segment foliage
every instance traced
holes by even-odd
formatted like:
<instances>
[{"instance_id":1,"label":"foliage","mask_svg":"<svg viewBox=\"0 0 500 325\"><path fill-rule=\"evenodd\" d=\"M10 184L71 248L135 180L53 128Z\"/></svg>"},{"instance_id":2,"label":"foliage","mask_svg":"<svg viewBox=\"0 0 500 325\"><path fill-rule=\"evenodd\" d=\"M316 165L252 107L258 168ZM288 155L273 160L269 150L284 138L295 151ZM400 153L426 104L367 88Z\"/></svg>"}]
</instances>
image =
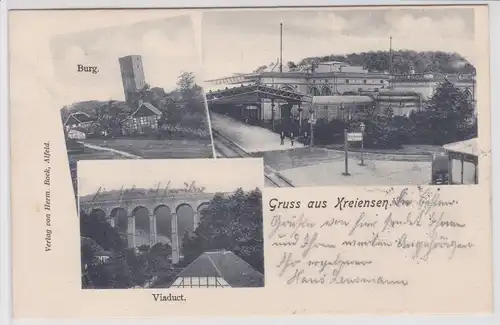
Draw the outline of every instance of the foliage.
<instances>
[{"instance_id":1,"label":"foliage","mask_svg":"<svg viewBox=\"0 0 500 325\"><path fill-rule=\"evenodd\" d=\"M292 69L295 68L297 68L297 65L292 61L288 61L287 64L288 67Z\"/></svg>"},{"instance_id":2,"label":"foliage","mask_svg":"<svg viewBox=\"0 0 500 325\"><path fill-rule=\"evenodd\" d=\"M184 263L188 264L205 251L220 249L232 251L262 273L264 269L263 254L263 238L262 195L259 189L247 192L239 188L232 195L226 196L218 194L213 198L207 207L200 212L201 214L200 224L191 236L185 234L182 241L182 249L184 257Z\"/></svg>"},{"instance_id":3,"label":"foliage","mask_svg":"<svg viewBox=\"0 0 500 325\"><path fill-rule=\"evenodd\" d=\"M252 72L256 73L259 73L263 71L267 68L267 65L262 65L260 66Z\"/></svg>"},{"instance_id":4,"label":"foliage","mask_svg":"<svg viewBox=\"0 0 500 325\"><path fill-rule=\"evenodd\" d=\"M146 101L146 99L151 91L151 88L149 84L145 84L144 87L136 91L129 91L127 94L129 99L129 103L131 103L133 108L138 108L141 101Z\"/></svg>"},{"instance_id":5,"label":"foliage","mask_svg":"<svg viewBox=\"0 0 500 325\"><path fill-rule=\"evenodd\" d=\"M156 277L162 275L170 270L171 266L171 257L172 251L170 245L159 243L152 247L146 246L136 251L132 250L128 250L125 256L126 262L131 274L134 284L142 287Z\"/></svg>"},{"instance_id":6,"label":"foliage","mask_svg":"<svg viewBox=\"0 0 500 325\"><path fill-rule=\"evenodd\" d=\"M178 77L177 88L168 94L160 87L151 87L148 83L140 90L128 93L129 103L114 100L104 101L90 101L75 103L69 106L64 106L61 110L61 118L63 123L71 113L79 111L84 112L96 119L88 135L90 137L117 137L122 136L122 123L138 106L140 102L149 102L162 112L162 116L158 122L159 130L150 130L148 134L157 135L161 138L170 136L174 133L183 137L209 138L207 117L202 88L196 84L194 74L190 72L184 72Z\"/></svg>"},{"instance_id":7,"label":"foliage","mask_svg":"<svg viewBox=\"0 0 500 325\"><path fill-rule=\"evenodd\" d=\"M344 139L343 134L343 129L358 130L361 122L365 123L364 144L365 148L397 149L406 144L417 144L440 145L469 139L477 136L477 119L474 114L473 104L468 100L466 93L449 81L445 81L438 86L429 102L419 111L412 111L409 116L395 116L390 108L376 115L371 112L365 112L361 114L354 120L346 122L334 119L329 122L320 119L315 126L315 143L320 144L342 144ZM359 146L353 142L352 147Z\"/></svg>"},{"instance_id":8,"label":"foliage","mask_svg":"<svg viewBox=\"0 0 500 325\"><path fill-rule=\"evenodd\" d=\"M127 248L122 235L105 220L103 216L96 214L88 215L82 211L80 216L81 220L81 236L88 240L82 240L81 251L82 275L82 287L87 288L128 288L136 286L144 286L156 277L172 273L171 258L171 248L168 244L158 243L152 247L142 246L135 249ZM107 261L103 262L98 260L96 245L100 247L111 255Z\"/></svg>"},{"instance_id":9,"label":"foliage","mask_svg":"<svg viewBox=\"0 0 500 325\"><path fill-rule=\"evenodd\" d=\"M465 93L451 83L446 81L437 88L428 105L423 111L414 113L409 117L415 126L415 131L414 136L418 139L426 140L428 144L440 144L453 142L472 138L477 136L477 124L472 103L467 98Z\"/></svg>"},{"instance_id":10,"label":"foliage","mask_svg":"<svg viewBox=\"0 0 500 325\"><path fill-rule=\"evenodd\" d=\"M457 53L449 53L438 51L423 51L419 52L407 50L392 51L392 65L393 73L408 73L411 66L417 73L435 72L444 73L473 73L474 68L467 60ZM302 65L318 60L322 62L331 61L339 61L348 63L357 66L361 66L370 71L389 71L391 59L391 55L389 51L372 51L360 53L352 53L344 55L332 55L320 57L305 58L297 64Z\"/></svg>"},{"instance_id":11,"label":"foliage","mask_svg":"<svg viewBox=\"0 0 500 325\"><path fill-rule=\"evenodd\" d=\"M98 198L101 200L123 200L150 197L154 197L187 193L204 193L206 188L197 184L195 181L189 182L184 182L183 187L177 187L175 188L171 187L171 183L170 181L166 183L158 183L157 188L136 188L138 187L125 188L118 190L100 190L94 194L92 194L80 197L80 200L94 200Z\"/></svg>"},{"instance_id":12,"label":"foliage","mask_svg":"<svg viewBox=\"0 0 500 325\"><path fill-rule=\"evenodd\" d=\"M87 237L92 239L105 250L109 251L120 252L124 250L126 246L126 244L116 229L109 224L103 215L97 213L93 214L88 214L81 210L80 215L80 235L83 237Z\"/></svg>"}]
</instances>

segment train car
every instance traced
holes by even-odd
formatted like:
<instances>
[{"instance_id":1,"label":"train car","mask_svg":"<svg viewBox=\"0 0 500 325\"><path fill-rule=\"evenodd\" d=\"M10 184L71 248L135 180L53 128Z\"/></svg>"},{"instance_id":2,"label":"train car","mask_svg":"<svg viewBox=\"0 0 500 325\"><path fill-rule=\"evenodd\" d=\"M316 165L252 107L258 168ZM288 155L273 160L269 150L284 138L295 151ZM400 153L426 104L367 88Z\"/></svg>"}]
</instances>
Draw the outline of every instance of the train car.
<instances>
[{"instance_id":1,"label":"train car","mask_svg":"<svg viewBox=\"0 0 500 325\"><path fill-rule=\"evenodd\" d=\"M449 184L450 177L449 156L445 153L439 153L433 155L432 164L432 181L431 181L433 185L442 185Z\"/></svg>"}]
</instances>

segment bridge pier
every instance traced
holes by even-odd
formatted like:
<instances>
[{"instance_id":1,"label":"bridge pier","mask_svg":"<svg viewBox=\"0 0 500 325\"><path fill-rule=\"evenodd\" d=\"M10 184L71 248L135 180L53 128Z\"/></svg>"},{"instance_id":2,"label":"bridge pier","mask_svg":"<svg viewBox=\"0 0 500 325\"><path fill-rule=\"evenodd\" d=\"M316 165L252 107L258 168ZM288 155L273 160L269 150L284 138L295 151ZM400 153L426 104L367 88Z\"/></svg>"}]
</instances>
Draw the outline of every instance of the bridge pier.
<instances>
[{"instance_id":1,"label":"bridge pier","mask_svg":"<svg viewBox=\"0 0 500 325\"><path fill-rule=\"evenodd\" d=\"M174 214L174 212L170 215L172 216L171 223L171 228L172 236L171 234L172 240L172 262L173 264L177 264L180 260L179 242L178 227L178 217L176 211Z\"/></svg>"},{"instance_id":2,"label":"bridge pier","mask_svg":"<svg viewBox=\"0 0 500 325\"><path fill-rule=\"evenodd\" d=\"M198 226L200 222L200 212L198 211L193 211L193 215L194 223L193 231L195 231Z\"/></svg>"},{"instance_id":3,"label":"bridge pier","mask_svg":"<svg viewBox=\"0 0 500 325\"><path fill-rule=\"evenodd\" d=\"M116 224L115 218L112 216L110 216L107 218L109 223L111 226L111 227L115 228Z\"/></svg>"},{"instance_id":4,"label":"bridge pier","mask_svg":"<svg viewBox=\"0 0 500 325\"><path fill-rule=\"evenodd\" d=\"M154 213L150 215L149 214L150 233L150 247L154 246L157 242L157 221L156 216Z\"/></svg>"},{"instance_id":5,"label":"bridge pier","mask_svg":"<svg viewBox=\"0 0 500 325\"><path fill-rule=\"evenodd\" d=\"M128 216L128 220L127 235L128 242L127 244L128 248L135 248L136 246L136 233L135 216L131 215L132 216Z\"/></svg>"}]
</instances>

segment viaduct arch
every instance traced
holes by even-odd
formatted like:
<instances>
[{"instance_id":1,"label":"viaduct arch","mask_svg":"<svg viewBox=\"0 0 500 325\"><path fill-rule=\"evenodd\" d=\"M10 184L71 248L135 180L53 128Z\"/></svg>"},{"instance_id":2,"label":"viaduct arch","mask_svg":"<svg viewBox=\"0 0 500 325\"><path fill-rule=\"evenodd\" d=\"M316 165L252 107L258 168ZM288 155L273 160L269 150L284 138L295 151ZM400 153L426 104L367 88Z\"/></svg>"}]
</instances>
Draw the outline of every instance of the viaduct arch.
<instances>
[{"instance_id":1,"label":"viaduct arch","mask_svg":"<svg viewBox=\"0 0 500 325\"><path fill-rule=\"evenodd\" d=\"M172 263L178 263L180 259L180 242L182 234L179 234L179 212L184 209L191 210L193 215L189 216L182 216L180 221L185 226L184 229L190 231L194 231L197 227L200 221L200 211L207 206L214 196L214 193L182 193L174 195L129 199L113 200L109 201L99 200L80 201L79 206L80 210L88 214L99 214L105 217L112 227L117 228L120 233L126 234L127 238L127 247L132 248L147 244L151 246L159 242L158 226L163 229L162 238L168 241L172 248ZM160 211L167 211L167 216L160 217ZM166 233L170 229L170 234Z\"/></svg>"}]
</instances>

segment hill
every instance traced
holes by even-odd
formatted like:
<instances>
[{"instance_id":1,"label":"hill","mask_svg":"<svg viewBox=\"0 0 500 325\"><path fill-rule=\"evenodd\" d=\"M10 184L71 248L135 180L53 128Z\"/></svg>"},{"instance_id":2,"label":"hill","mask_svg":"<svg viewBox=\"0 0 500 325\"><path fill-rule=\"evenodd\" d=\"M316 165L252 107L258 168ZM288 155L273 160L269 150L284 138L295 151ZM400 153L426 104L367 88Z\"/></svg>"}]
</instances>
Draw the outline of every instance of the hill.
<instances>
[{"instance_id":1,"label":"hill","mask_svg":"<svg viewBox=\"0 0 500 325\"><path fill-rule=\"evenodd\" d=\"M416 73L436 72L453 74L458 73L468 74L474 71L473 65L458 53L450 53L439 51L421 51L421 52L406 50L401 50L397 51L393 51L393 74L406 74L412 66ZM316 62L338 61L348 63L355 66L361 66L370 71L389 71L391 55L389 51L369 51L371 52L353 53L342 55L331 55L319 57L311 57L302 59L297 65L307 65Z\"/></svg>"},{"instance_id":2,"label":"hill","mask_svg":"<svg viewBox=\"0 0 500 325\"><path fill-rule=\"evenodd\" d=\"M107 200L107 201L123 199L131 199L153 197L161 196L166 195L173 195L181 193L203 193L205 189L204 187L199 187L194 183L185 183L183 188L170 188L169 185L165 186L163 185L159 188L128 188L121 190L100 190L94 194L83 196L79 198L81 202L85 202L95 200Z\"/></svg>"}]
</instances>

